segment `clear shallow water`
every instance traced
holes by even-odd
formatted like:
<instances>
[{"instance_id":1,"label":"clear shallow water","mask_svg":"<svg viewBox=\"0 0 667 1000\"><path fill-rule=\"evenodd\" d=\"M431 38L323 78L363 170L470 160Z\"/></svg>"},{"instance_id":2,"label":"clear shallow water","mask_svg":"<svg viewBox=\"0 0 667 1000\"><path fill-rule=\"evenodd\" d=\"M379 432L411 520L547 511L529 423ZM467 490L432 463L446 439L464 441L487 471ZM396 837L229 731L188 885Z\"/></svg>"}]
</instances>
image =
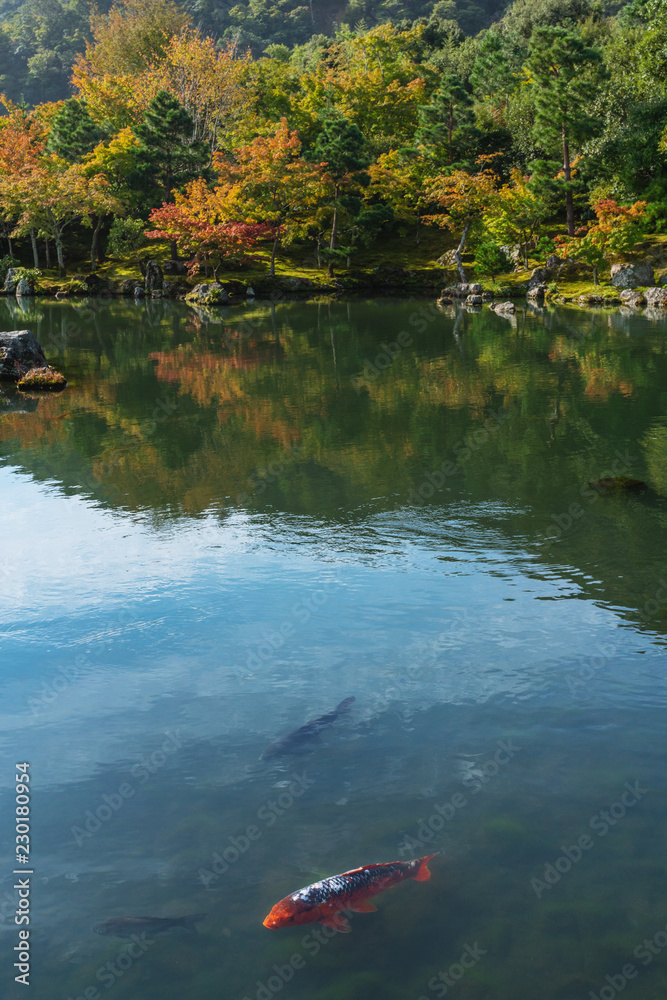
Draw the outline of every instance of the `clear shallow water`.
<instances>
[{"instance_id":1,"label":"clear shallow water","mask_svg":"<svg viewBox=\"0 0 667 1000\"><path fill-rule=\"evenodd\" d=\"M5 529L0 559L3 664L0 685L1 842L13 844L13 763L30 760L33 785L32 986L34 997L196 997L413 998L584 998L617 988L631 963L625 995L662 999L667 983L664 834L665 540L667 465L665 325L642 316L566 311L520 314L513 323L491 314L434 314L425 302L291 303L198 314L172 303L34 303L24 313L0 299L1 327L32 329L72 385L58 397L27 400L6 390L0 411L0 481ZM268 932L261 923L274 901L305 884L358 865L436 852L430 883L406 883L378 898L378 913L354 917L352 933L317 942L310 927ZM109 917L207 912L197 935L178 929L150 938L144 949L89 929ZM352 694L356 703L309 754L260 762L267 744ZM24 989L13 981L13 853L0 877L0 968L10 996ZM598 497L586 484L613 472L647 480L646 494Z\"/></svg>"}]
</instances>

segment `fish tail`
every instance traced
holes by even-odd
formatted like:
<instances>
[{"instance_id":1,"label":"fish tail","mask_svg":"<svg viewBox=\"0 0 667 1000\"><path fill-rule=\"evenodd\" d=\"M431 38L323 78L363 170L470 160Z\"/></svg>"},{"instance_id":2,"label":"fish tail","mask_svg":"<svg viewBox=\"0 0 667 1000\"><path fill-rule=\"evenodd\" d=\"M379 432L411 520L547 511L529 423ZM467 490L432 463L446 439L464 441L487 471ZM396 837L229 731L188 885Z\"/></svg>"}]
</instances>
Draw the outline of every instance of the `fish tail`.
<instances>
[{"instance_id":1,"label":"fish tail","mask_svg":"<svg viewBox=\"0 0 667 1000\"><path fill-rule=\"evenodd\" d=\"M341 701L336 707L335 712L338 713L342 713L347 712L352 704L355 700L355 696L350 696Z\"/></svg>"},{"instance_id":2,"label":"fish tail","mask_svg":"<svg viewBox=\"0 0 667 1000\"><path fill-rule=\"evenodd\" d=\"M195 914L187 915L181 918L180 923L184 928L190 929L197 933L196 924L206 918L207 913L199 913Z\"/></svg>"},{"instance_id":3,"label":"fish tail","mask_svg":"<svg viewBox=\"0 0 667 1000\"><path fill-rule=\"evenodd\" d=\"M425 881L431 879L431 873L428 867L428 861L439 854L439 852L435 852L434 854L419 859L419 866L416 873L411 877L417 881Z\"/></svg>"}]
</instances>

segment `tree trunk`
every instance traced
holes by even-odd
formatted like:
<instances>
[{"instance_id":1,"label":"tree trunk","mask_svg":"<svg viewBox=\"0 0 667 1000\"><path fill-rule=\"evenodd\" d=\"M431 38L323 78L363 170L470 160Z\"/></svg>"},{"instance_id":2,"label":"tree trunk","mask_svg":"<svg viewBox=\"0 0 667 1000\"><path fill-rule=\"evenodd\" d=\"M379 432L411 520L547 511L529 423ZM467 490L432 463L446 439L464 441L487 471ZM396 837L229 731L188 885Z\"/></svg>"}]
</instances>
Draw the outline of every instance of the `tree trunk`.
<instances>
[{"instance_id":1,"label":"tree trunk","mask_svg":"<svg viewBox=\"0 0 667 1000\"><path fill-rule=\"evenodd\" d=\"M270 276L275 278L275 259L280 237L279 231L277 231L276 235L273 242L271 259L270 266Z\"/></svg>"},{"instance_id":2,"label":"tree trunk","mask_svg":"<svg viewBox=\"0 0 667 1000\"><path fill-rule=\"evenodd\" d=\"M462 254L464 249L468 231L470 226L470 220L465 225L459 245L455 252L454 256L456 261L459 278L462 283L467 283L467 278L462 263Z\"/></svg>"},{"instance_id":3,"label":"tree trunk","mask_svg":"<svg viewBox=\"0 0 667 1000\"><path fill-rule=\"evenodd\" d=\"M313 0L309 0L309 6L311 18L311 20L313 28L315 27L315 22L313 6Z\"/></svg>"},{"instance_id":4,"label":"tree trunk","mask_svg":"<svg viewBox=\"0 0 667 1000\"><path fill-rule=\"evenodd\" d=\"M170 246L170 259L173 261L179 261L178 252L178 247L176 241L171 241Z\"/></svg>"},{"instance_id":5,"label":"tree trunk","mask_svg":"<svg viewBox=\"0 0 667 1000\"><path fill-rule=\"evenodd\" d=\"M102 216L93 213L91 216L92 225L93 227L91 243L91 273L96 270L97 265L100 261L99 240L99 236L102 224Z\"/></svg>"},{"instance_id":6,"label":"tree trunk","mask_svg":"<svg viewBox=\"0 0 667 1000\"><path fill-rule=\"evenodd\" d=\"M415 245L420 245L420 239L421 235L420 230L421 218L419 209L417 209L417 220L415 240Z\"/></svg>"},{"instance_id":7,"label":"tree trunk","mask_svg":"<svg viewBox=\"0 0 667 1000\"><path fill-rule=\"evenodd\" d=\"M593 266L593 276L594 284L596 287L599 283L598 276L598 268L595 266Z\"/></svg>"},{"instance_id":8,"label":"tree trunk","mask_svg":"<svg viewBox=\"0 0 667 1000\"><path fill-rule=\"evenodd\" d=\"M66 272L64 260L62 237L59 231L54 234L54 235L58 265L60 273L60 277L66 277Z\"/></svg>"},{"instance_id":9,"label":"tree trunk","mask_svg":"<svg viewBox=\"0 0 667 1000\"><path fill-rule=\"evenodd\" d=\"M337 244L338 216L338 200L339 188L337 184L335 188L334 216L333 214L332 228L330 242L330 251L336 250ZM329 259L328 273L330 277L334 277L334 268L333 257Z\"/></svg>"},{"instance_id":10,"label":"tree trunk","mask_svg":"<svg viewBox=\"0 0 667 1000\"><path fill-rule=\"evenodd\" d=\"M565 181L567 185L566 192L566 215L568 236L574 237L575 233L573 196L570 184L571 180L571 169L569 147L564 124L562 130L563 160L563 168Z\"/></svg>"},{"instance_id":11,"label":"tree trunk","mask_svg":"<svg viewBox=\"0 0 667 1000\"><path fill-rule=\"evenodd\" d=\"M50 246L48 238L45 237L44 242L46 268L49 269L51 268L51 261Z\"/></svg>"},{"instance_id":12,"label":"tree trunk","mask_svg":"<svg viewBox=\"0 0 667 1000\"><path fill-rule=\"evenodd\" d=\"M30 228L30 236L33 254L33 258L34 264L35 269L39 269L39 260L37 243L36 236L34 228Z\"/></svg>"},{"instance_id":13,"label":"tree trunk","mask_svg":"<svg viewBox=\"0 0 667 1000\"><path fill-rule=\"evenodd\" d=\"M453 130L453 104L450 104L449 124L448 135L449 164L452 164L453 160L452 144Z\"/></svg>"}]
</instances>

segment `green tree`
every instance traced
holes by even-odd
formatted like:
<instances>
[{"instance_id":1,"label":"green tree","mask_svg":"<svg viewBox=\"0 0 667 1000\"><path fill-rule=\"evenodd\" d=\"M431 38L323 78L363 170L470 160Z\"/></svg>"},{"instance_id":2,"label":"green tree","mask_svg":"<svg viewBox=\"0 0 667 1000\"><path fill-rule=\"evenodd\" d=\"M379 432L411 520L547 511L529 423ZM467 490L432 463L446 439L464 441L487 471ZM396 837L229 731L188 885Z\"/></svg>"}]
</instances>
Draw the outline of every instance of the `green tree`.
<instances>
[{"instance_id":1,"label":"green tree","mask_svg":"<svg viewBox=\"0 0 667 1000\"><path fill-rule=\"evenodd\" d=\"M53 117L47 145L47 152L54 153L60 158L71 163L79 162L103 139L103 132L94 122L84 101L72 98L65 101Z\"/></svg>"},{"instance_id":2,"label":"green tree","mask_svg":"<svg viewBox=\"0 0 667 1000\"><path fill-rule=\"evenodd\" d=\"M312 158L322 164L324 182L330 192L333 212L329 248L329 274L333 276L333 259L337 249L339 220L341 209L346 210L352 215L358 214L361 207L361 200L358 194L360 188L368 186L370 178L366 170L369 160L365 153L365 140L358 127L343 117L329 117L324 119L312 151Z\"/></svg>"},{"instance_id":3,"label":"green tree","mask_svg":"<svg viewBox=\"0 0 667 1000\"><path fill-rule=\"evenodd\" d=\"M497 275L510 268L510 262L505 252L499 244L493 241L485 240L478 245L475 254L475 270L478 274L491 277L494 282Z\"/></svg>"},{"instance_id":4,"label":"green tree","mask_svg":"<svg viewBox=\"0 0 667 1000\"><path fill-rule=\"evenodd\" d=\"M568 236L574 236L575 230L572 185L572 150L595 132L599 123L590 110L606 76L600 49L585 44L580 32L559 27L540 27L534 31L531 40L531 52L526 64L526 70L534 93L535 107L534 137L547 151L554 152L559 147L562 154Z\"/></svg>"},{"instance_id":5,"label":"green tree","mask_svg":"<svg viewBox=\"0 0 667 1000\"><path fill-rule=\"evenodd\" d=\"M431 98L430 102L419 109L419 128L415 134L416 143L440 149L443 145L446 149L446 161L451 165L454 160L454 144L455 132L460 139L462 132L466 132L469 139L478 134L473 127L474 116L472 110L472 100L462 79L455 74L448 73L443 76L440 85Z\"/></svg>"},{"instance_id":6,"label":"green tree","mask_svg":"<svg viewBox=\"0 0 667 1000\"><path fill-rule=\"evenodd\" d=\"M144 115L144 121L133 129L140 145L137 152L139 177L143 183L145 190L153 195L154 204L173 201L172 193L203 173L210 159L210 147L206 142L193 140L194 124L191 116L173 96L165 91L160 91L151 102Z\"/></svg>"}]
</instances>

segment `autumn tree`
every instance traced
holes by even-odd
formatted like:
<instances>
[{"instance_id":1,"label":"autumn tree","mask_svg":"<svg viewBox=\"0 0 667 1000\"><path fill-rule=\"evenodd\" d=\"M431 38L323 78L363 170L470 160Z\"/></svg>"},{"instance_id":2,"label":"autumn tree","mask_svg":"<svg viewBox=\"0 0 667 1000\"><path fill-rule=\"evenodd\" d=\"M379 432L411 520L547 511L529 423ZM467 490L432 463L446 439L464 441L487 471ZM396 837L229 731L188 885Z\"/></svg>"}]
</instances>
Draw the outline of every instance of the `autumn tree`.
<instances>
[{"instance_id":1,"label":"autumn tree","mask_svg":"<svg viewBox=\"0 0 667 1000\"><path fill-rule=\"evenodd\" d=\"M548 200L535 190L531 183L531 178L524 175L517 167L511 171L510 183L502 186L493 202L492 211L484 215L484 228L493 240L519 244L527 268L529 251L533 244L541 226L550 211Z\"/></svg>"},{"instance_id":2,"label":"autumn tree","mask_svg":"<svg viewBox=\"0 0 667 1000\"><path fill-rule=\"evenodd\" d=\"M597 221L587 227L583 227L574 237L556 237L556 243L560 251L564 256L583 261L592 268L594 284L598 285L598 272L605 264L632 251L644 234L644 220L647 202L639 201L628 207L620 206L614 199L602 199L593 206Z\"/></svg>"},{"instance_id":3,"label":"autumn tree","mask_svg":"<svg viewBox=\"0 0 667 1000\"><path fill-rule=\"evenodd\" d=\"M367 169L372 182L368 190L369 197L378 196L393 209L398 219L416 223L415 243L419 244L422 213L427 201L425 182L435 173L433 164L423 148L394 150L381 156Z\"/></svg>"},{"instance_id":4,"label":"autumn tree","mask_svg":"<svg viewBox=\"0 0 667 1000\"><path fill-rule=\"evenodd\" d=\"M426 222L448 229L454 233L460 233L460 240L455 253L455 258L460 281L465 283L467 280L462 263L462 256L468 236L472 227L478 225L496 199L498 178L490 168L484 165L489 158L482 158L480 170L474 174L455 169L450 175L441 175L427 181L425 185L426 194L432 204L440 207L446 211L440 214L431 214L424 217Z\"/></svg>"},{"instance_id":5,"label":"autumn tree","mask_svg":"<svg viewBox=\"0 0 667 1000\"><path fill-rule=\"evenodd\" d=\"M249 250L256 246L259 240L268 238L272 228L265 223L252 223L238 222L225 217L226 206L217 193L209 188L202 178L189 183L184 193L176 192L174 204L165 204L151 211L149 222L151 226L144 234L150 239L163 239L175 244L180 252L190 259L188 266L190 273L195 273L203 266L206 271L212 266L215 281L223 264L246 261Z\"/></svg>"},{"instance_id":6,"label":"autumn tree","mask_svg":"<svg viewBox=\"0 0 667 1000\"><path fill-rule=\"evenodd\" d=\"M321 177L319 168L301 157L302 147L297 132L288 128L287 121L283 117L273 137L259 136L251 143L237 150L234 160L220 156L215 156L215 166L219 176L221 196L225 197L231 212L248 221L268 223L274 232L270 269L270 273L274 277L276 253L281 240L285 245L304 235L314 220L314 211L321 196Z\"/></svg>"}]
</instances>

